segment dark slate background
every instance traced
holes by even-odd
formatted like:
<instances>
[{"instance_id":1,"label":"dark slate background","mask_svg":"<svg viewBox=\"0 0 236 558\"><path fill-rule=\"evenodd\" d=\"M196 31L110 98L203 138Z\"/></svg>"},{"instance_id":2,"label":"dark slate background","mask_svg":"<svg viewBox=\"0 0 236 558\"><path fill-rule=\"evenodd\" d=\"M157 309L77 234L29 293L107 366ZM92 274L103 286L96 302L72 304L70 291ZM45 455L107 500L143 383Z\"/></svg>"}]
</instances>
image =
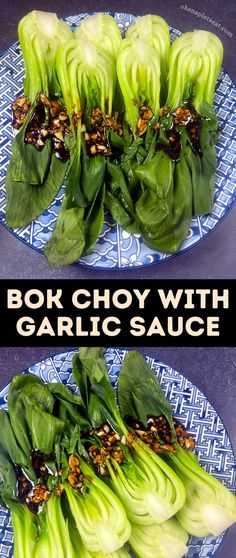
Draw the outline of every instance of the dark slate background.
<instances>
[{"instance_id":1,"label":"dark slate background","mask_svg":"<svg viewBox=\"0 0 236 558\"><path fill-rule=\"evenodd\" d=\"M236 255L235 251L236 229L236 207L234 207L221 225L200 245L171 261L147 268L131 270L102 272L71 266L55 271L49 270L45 258L23 244L0 225L0 278L76 278L81 280L106 277L119 279L137 277L141 279L158 278L236 278ZM224 66L233 80L236 81L235 44L236 26L236 5L235 1L210 0L206 1L198 0L177 1L171 0L140 0L86 1L39 0L14 0L7 2L0 0L1 13L0 22L0 52L6 50L17 38L17 22L24 14L33 9L56 11L59 17L87 11L109 11L130 12L136 14L156 13L164 17L170 25L182 31L197 28L207 29L217 33L223 42L225 51ZM146 349L141 347L141 351L170 365L186 376L204 392L223 420L236 452L236 348L150 348ZM40 360L52 354L63 351L65 347L45 348L40 349L32 348L0 348L0 389L10 380L13 375L32 363ZM215 558L236 558L236 525L227 532ZM191 8L203 12L233 33L232 39L217 28L180 8L185 3Z\"/></svg>"}]
</instances>

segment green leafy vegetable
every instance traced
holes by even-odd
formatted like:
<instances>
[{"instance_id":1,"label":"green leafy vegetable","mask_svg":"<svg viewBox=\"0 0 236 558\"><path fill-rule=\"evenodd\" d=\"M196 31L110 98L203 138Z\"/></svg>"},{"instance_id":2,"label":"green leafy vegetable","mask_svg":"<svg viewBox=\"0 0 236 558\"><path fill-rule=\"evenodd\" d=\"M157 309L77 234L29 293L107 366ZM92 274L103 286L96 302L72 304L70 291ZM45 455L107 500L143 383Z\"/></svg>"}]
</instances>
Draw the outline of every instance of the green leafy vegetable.
<instances>
[{"instance_id":1,"label":"green leafy vegetable","mask_svg":"<svg viewBox=\"0 0 236 558\"><path fill-rule=\"evenodd\" d=\"M64 518L60 497L52 494L46 505L46 508L39 515L39 524L41 529L37 543L36 552L36 558L43 554L46 558L48 558L54 554L59 558L76 558L76 551L71 542L70 538L68 520ZM42 513L43 519L41 516Z\"/></svg>"},{"instance_id":2,"label":"green leafy vegetable","mask_svg":"<svg viewBox=\"0 0 236 558\"><path fill-rule=\"evenodd\" d=\"M124 445L125 461L119 465L115 459L107 460L106 465L110 475L112 487L122 502L128 517L131 521L143 524L156 522L160 523L173 516L176 511L182 507L185 500L185 491L182 484L170 468L148 448L135 439L130 450ZM117 405L114 390L110 383L107 373L103 349L83 348L73 359L73 373L75 380L79 387L87 413L93 427L101 427L104 422L111 424L114 430L128 438L128 431L120 415Z\"/></svg>"},{"instance_id":3,"label":"green leafy vegetable","mask_svg":"<svg viewBox=\"0 0 236 558\"><path fill-rule=\"evenodd\" d=\"M58 160L53 150L51 140L47 140L43 148L38 149L33 145L25 143L25 135L31 120L35 115L35 111L40 107L41 120L40 125L46 129L48 125L49 109L40 102L40 94L52 97L56 95L61 95L55 71L55 59L58 46L72 37L72 33L65 22L58 20L56 14L37 11L34 10L21 19L18 29L19 38L23 54L26 76L24 86L24 96L30 101L31 106L25 118L23 125L13 141L12 154L7 174L6 185L7 200L6 213L7 224L12 227L20 227L26 225L36 218L51 204L63 182L67 167L66 163Z\"/></svg>"},{"instance_id":4,"label":"green leafy vegetable","mask_svg":"<svg viewBox=\"0 0 236 558\"><path fill-rule=\"evenodd\" d=\"M66 23L58 19L55 13L45 12L34 10L21 19L18 28L18 34L23 54L26 76L24 86L24 91L27 98L33 103L38 94L43 91L46 96L59 94L58 85L55 73L55 59L58 46L68 40L72 37L72 32Z\"/></svg>"},{"instance_id":5,"label":"green leafy vegetable","mask_svg":"<svg viewBox=\"0 0 236 558\"><path fill-rule=\"evenodd\" d=\"M75 38L80 40L81 42L85 42L90 41L98 46L102 46L103 49L111 56L116 60L119 48L122 40L121 33L117 24L117 23L113 17L107 14L97 14L94 16L89 16L82 20L79 26L75 31Z\"/></svg>"},{"instance_id":6,"label":"green leafy vegetable","mask_svg":"<svg viewBox=\"0 0 236 558\"><path fill-rule=\"evenodd\" d=\"M170 35L168 25L159 15L147 15L137 18L127 31L124 40L114 18L107 14L98 14L84 18L74 33L55 14L33 11L22 19L19 25L19 34L26 69L25 94L31 105L20 131L14 141L6 182L7 198L6 219L11 227L25 226L49 206L63 182L67 168L66 160L70 157L64 197L52 235L45 248L45 253L52 267L70 264L91 252L102 229L105 203L115 221L129 233L142 235L144 242L154 250L170 253L177 252L188 233L191 217L210 213L213 207L216 160L215 146L218 136L218 125L213 106L213 96L223 56L223 48L220 40L212 32L198 31L186 33L176 39L170 48ZM61 132L60 118L53 118L55 97L61 101L62 121L67 122ZM38 139L34 140L30 131L38 117L42 120ZM24 98L17 108L24 106ZM54 119L58 127L54 128Z\"/></svg>"},{"instance_id":7,"label":"green leafy vegetable","mask_svg":"<svg viewBox=\"0 0 236 558\"><path fill-rule=\"evenodd\" d=\"M188 536L175 519L170 519L159 525L154 524L142 526L132 524L131 536L129 541L136 554L140 558L182 558L187 552L187 545Z\"/></svg>"},{"instance_id":8,"label":"green leafy vegetable","mask_svg":"<svg viewBox=\"0 0 236 558\"><path fill-rule=\"evenodd\" d=\"M165 521L174 515L184 504L186 495L183 485L164 462L150 450L149 452L145 446L134 441L134 451L131 451L127 460L120 466L114 459L111 464L108 460L107 465L111 478L113 488L120 499L126 511L128 519L132 522L139 525L150 525L153 523L159 524Z\"/></svg>"},{"instance_id":9,"label":"green leafy vegetable","mask_svg":"<svg viewBox=\"0 0 236 558\"><path fill-rule=\"evenodd\" d=\"M202 115L208 117L212 115L213 97L223 57L223 47L219 38L215 35L207 31L196 31L185 33L176 39L173 43L171 48L169 64L169 88L167 100L167 104L169 108L174 109L180 106L190 99L197 111Z\"/></svg>"},{"instance_id":10,"label":"green leafy vegetable","mask_svg":"<svg viewBox=\"0 0 236 558\"><path fill-rule=\"evenodd\" d=\"M170 405L167 401L163 405L164 395L161 391L161 386L157 380L153 381L154 374L140 354L133 351L125 356L124 363L120 374L118 386L118 395L122 416L129 414L136 420L141 420L145 426L149 414L156 416L164 415L171 428L175 451L165 451L164 456L166 462L170 465L181 480L186 491L186 501L176 514L177 519L189 534L202 537L212 534L217 536L236 521L236 497L216 479L202 469L195 455L181 447L176 441L176 437L173 433L173 422ZM156 398L156 413L153 403ZM139 382L142 377L144 379L143 383Z\"/></svg>"},{"instance_id":11,"label":"green leafy vegetable","mask_svg":"<svg viewBox=\"0 0 236 558\"><path fill-rule=\"evenodd\" d=\"M29 558L34 556L35 551L36 547L37 529L37 522L34 514L30 512L27 507L15 503L11 503L11 517L13 529L14 543L14 558Z\"/></svg>"},{"instance_id":12,"label":"green leafy vegetable","mask_svg":"<svg viewBox=\"0 0 236 558\"><path fill-rule=\"evenodd\" d=\"M158 416L164 415L171 426L171 432L175 438L175 431L173 422L171 406L165 397L160 383L143 356L138 352L134 350L126 354L120 370L118 381L118 398L119 406L122 417L132 417L135 421L138 417L146 427L149 416L153 415Z\"/></svg>"},{"instance_id":13,"label":"green leafy vegetable","mask_svg":"<svg viewBox=\"0 0 236 558\"><path fill-rule=\"evenodd\" d=\"M193 215L200 215L212 212L214 193L214 182L216 167L216 156L214 146L217 140L218 125L213 106L213 98L217 79L219 74L223 56L223 45L218 37L208 31L195 31L186 33L176 39L172 45L170 55L169 82L168 94L166 103L171 112L180 106L184 107L188 102L197 111L199 123L195 126L194 134L190 131L186 157L192 178L193 198Z\"/></svg>"},{"instance_id":14,"label":"green leafy vegetable","mask_svg":"<svg viewBox=\"0 0 236 558\"><path fill-rule=\"evenodd\" d=\"M86 548L92 552L101 552L105 554L114 552L123 546L128 539L130 534L130 526L125 514L124 510L119 500L105 484L96 476L91 468L84 462L80 459L80 466L82 471L86 476L85 485L87 492L84 496L75 492L68 483L65 483L65 491L69 502L70 508L82 541Z\"/></svg>"},{"instance_id":15,"label":"green leafy vegetable","mask_svg":"<svg viewBox=\"0 0 236 558\"><path fill-rule=\"evenodd\" d=\"M104 194L105 158L100 155L89 157L86 151L85 141L81 129L81 111L83 111L85 123L90 123L92 113L94 109L100 109L105 118L106 111L111 114L116 82L115 64L105 50L90 41L83 42L80 37L75 41L70 41L64 46L58 49L57 60L57 74L68 113L71 119L72 137L68 145L70 152L70 165L67 180L65 195L51 239L44 249L50 264L53 266L71 263L92 250L103 224L104 218L103 206L104 202Z\"/></svg>"},{"instance_id":16,"label":"green leafy vegetable","mask_svg":"<svg viewBox=\"0 0 236 558\"><path fill-rule=\"evenodd\" d=\"M119 83L124 100L125 106L125 119L135 133L138 121L139 106L145 104L151 108L155 114L159 114L160 104L160 61L156 52L148 42L143 39L136 38L132 39L126 39L123 40L117 59L117 74Z\"/></svg>"},{"instance_id":17,"label":"green leafy vegetable","mask_svg":"<svg viewBox=\"0 0 236 558\"><path fill-rule=\"evenodd\" d=\"M168 461L184 484L186 490L187 498L185 504L176 516L181 525L192 535L203 537L211 534L215 536L219 535L236 521L236 498L224 485L201 468L199 464L196 456L178 447L176 455L168 455Z\"/></svg>"},{"instance_id":18,"label":"green leafy vegetable","mask_svg":"<svg viewBox=\"0 0 236 558\"><path fill-rule=\"evenodd\" d=\"M127 31L126 37L130 39L142 39L150 43L151 46L155 49L156 53L160 59L161 83L161 94L162 102L164 103L166 99L167 87L167 79L169 62L170 40L170 34L168 26L165 20L159 16L149 14L136 19L135 24L130 26Z\"/></svg>"}]
</instances>

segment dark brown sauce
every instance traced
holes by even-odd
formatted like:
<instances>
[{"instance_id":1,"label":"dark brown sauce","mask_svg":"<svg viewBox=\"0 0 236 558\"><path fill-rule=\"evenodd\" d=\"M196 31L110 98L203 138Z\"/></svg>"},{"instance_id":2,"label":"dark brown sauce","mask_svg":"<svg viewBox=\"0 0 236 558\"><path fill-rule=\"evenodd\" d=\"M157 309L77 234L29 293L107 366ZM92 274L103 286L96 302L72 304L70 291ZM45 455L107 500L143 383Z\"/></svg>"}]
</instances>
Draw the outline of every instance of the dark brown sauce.
<instances>
[{"instance_id":1,"label":"dark brown sauce","mask_svg":"<svg viewBox=\"0 0 236 558\"><path fill-rule=\"evenodd\" d=\"M39 450L32 450L31 455L31 459L33 468L38 479L42 480L45 484L47 481L48 477L50 474L49 468L45 465L45 463L50 462L55 462L55 455L54 453L48 454L50 455L45 454Z\"/></svg>"},{"instance_id":2,"label":"dark brown sauce","mask_svg":"<svg viewBox=\"0 0 236 558\"><path fill-rule=\"evenodd\" d=\"M162 150L169 155L169 156L173 161L177 161L180 159L181 145L181 127L185 128L188 134L192 147L197 154L201 156L202 154L200 143L200 136L202 128L202 117L197 112L189 100L183 107L180 107L172 113L173 121L173 125L170 130L166 130L166 137L168 141L168 146L158 140L156 144L156 151ZM170 112L168 115L164 115L165 117L170 115Z\"/></svg>"},{"instance_id":3,"label":"dark brown sauce","mask_svg":"<svg viewBox=\"0 0 236 558\"><path fill-rule=\"evenodd\" d=\"M26 129L25 136L24 140L26 144L31 143L38 151L42 151L45 145L46 139L44 140L42 136L42 130L43 130L46 118L46 114L44 105L39 101L35 108L34 112L30 120Z\"/></svg>"},{"instance_id":4,"label":"dark brown sauce","mask_svg":"<svg viewBox=\"0 0 236 558\"><path fill-rule=\"evenodd\" d=\"M15 464L14 468L16 475L17 496L20 503L26 505L33 513L37 514L39 510L42 506L46 498L42 498L41 501L34 501L36 492L38 488L42 487L42 492L49 492L43 489L46 488L47 480L50 474L50 471L46 464L48 462L55 462L55 455L56 454L52 453L48 455L44 453L39 450L32 450L31 455L31 462L37 478L37 481L34 483L28 478L24 471L19 465Z\"/></svg>"}]
</instances>

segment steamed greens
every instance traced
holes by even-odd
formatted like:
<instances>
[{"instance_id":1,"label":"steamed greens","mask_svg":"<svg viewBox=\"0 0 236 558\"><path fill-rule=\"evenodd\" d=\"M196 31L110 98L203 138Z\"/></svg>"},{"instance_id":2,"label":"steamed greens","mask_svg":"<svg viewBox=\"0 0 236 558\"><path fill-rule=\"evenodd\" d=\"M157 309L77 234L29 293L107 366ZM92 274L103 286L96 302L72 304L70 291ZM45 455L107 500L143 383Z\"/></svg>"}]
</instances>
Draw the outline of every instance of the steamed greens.
<instances>
[{"instance_id":1,"label":"steamed greens","mask_svg":"<svg viewBox=\"0 0 236 558\"><path fill-rule=\"evenodd\" d=\"M217 536L233 524L236 520L236 498L226 487L201 468L196 455L179 445L174 430L171 406L165 399L160 385L156 377L146 362L143 356L134 350L126 355L120 372L118 384L118 396L121 413L123 417L128 415L141 422L145 426L150 415L165 417L172 433L172 442L175 448L175 452L164 450L163 459L171 466L183 483L186 493L186 501L176 515L179 522L186 531L191 535L203 537L209 534ZM139 378L143 379L142 384Z\"/></svg>"},{"instance_id":2,"label":"steamed greens","mask_svg":"<svg viewBox=\"0 0 236 558\"><path fill-rule=\"evenodd\" d=\"M72 32L66 23L58 19L56 13L44 12L34 10L20 20L18 28L18 34L24 60L25 72L24 92L27 98L33 103L41 91L47 96L60 94L60 90L56 74L55 62L58 46L72 38Z\"/></svg>"},{"instance_id":3,"label":"steamed greens","mask_svg":"<svg viewBox=\"0 0 236 558\"><path fill-rule=\"evenodd\" d=\"M166 99L167 89L167 82L169 63L170 39L170 33L169 28L165 20L159 16L155 15L146 15L136 19L135 24L131 25L127 30L126 35L127 39L140 39L147 42L156 52L155 58L160 60L161 94L161 102L164 103Z\"/></svg>"},{"instance_id":4,"label":"steamed greens","mask_svg":"<svg viewBox=\"0 0 236 558\"><path fill-rule=\"evenodd\" d=\"M121 32L116 22L113 17L107 14L98 14L94 16L89 16L81 21L80 26L76 28L75 33L75 38L80 40L81 44L89 42L94 43L97 47L102 46L103 51L104 50L112 57L116 60L122 40Z\"/></svg>"},{"instance_id":5,"label":"steamed greens","mask_svg":"<svg viewBox=\"0 0 236 558\"><path fill-rule=\"evenodd\" d=\"M101 232L104 222L104 207L108 209L116 223L129 233L141 235L145 243L153 249L167 253L175 253L187 236L192 217L210 213L213 207L216 164L215 146L218 139L219 129L213 105L214 92L223 57L223 46L218 37L207 31L188 32L176 38L171 45L168 24L158 15L146 15L136 19L122 37L119 25L111 15L101 14L85 17L74 32L54 14L33 10L19 22L19 37L22 49L26 74L23 96L13 102L13 117L19 131L14 141L6 182L7 200L6 215L7 223L12 227L24 226L37 217L50 205L66 177L65 192L52 234L45 247L45 253L51 267L67 265L91 253Z\"/></svg>"},{"instance_id":6,"label":"steamed greens","mask_svg":"<svg viewBox=\"0 0 236 558\"><path fill-rule=\"evenodd\" d=\"M159 114L160 104L160 60L152 46L146 41L140 38L130 39L127 38L123 40L117 59L117 74L119 83L124 100L125 106L125 118L131 129L135 132L137 128L139 113L139 107L144 104L151 108L154 114Z\"/></svg>"},{"instance_id":7,"label":"steamed greens","mask_svg":"<svg viewBox=\"0 0 236 558\"><path fill-rule=\"evenodd\" d=\"M188 102L197 113L199 142L196 142L196 134L192 133L194 129L189 128L189 136L187 141L185 157L192 179L193 205L193 215L200 215L212 212L214 196L214 184L216 168L216 158L215 147L218 137L218 122L213 106L213 97L223 57L223 47L219 38L210 32L204 31L196 31L184 34L176 39L171 47L169 74L169 88L166 104L173 111L179 106L185 106Z\"/></svg>"},{"instance_id":8,"label":"steamed greens","mask_svg":"<svg viewBox=\"0 0 236 558\"><path fill-rule=\"evenodd\" d=\"M7 223L12 227L20 227L26 225L36 218L51 204L63 182L67 167L66 162L58 160L54 151L51 140L47 141L45 147L41 149L44 145L40 137L41 144L37 143L36 147L25 141L27 131L35 115L40 119L43 129L47 131L49 120L49 107L41 101L48 97L61 96L55 68L55 60L58 47L72 37L72 33L68 26L57 18L56 14L43 12L34 10L21 19L18 29L18 33L23 55L26 75L24 86L24 96L19 99L18 112L24 103L29 103L30 108L25 117L23 125L14 140L12 148L12 154L6 178L6 195L7 199L6 214Z\"/></svg>"},{"instance_id":9,"label":"steamed greens","mask_svg":"<svg viewBox=\"0 0 236 558\"><path fill-rule=\"evenodd\" d=\"M146 525L141 527L134 524L132 524L130 543L138 558L182 558L187 552L187 547L188 535L175 519L170 519L157 526L156 524Z\"/></svg>"},{"instance_id":10,"label":"steamed greens","mask_svg":"<svg viewBox=\"0 0 236 558\"><path fill-rule=\"evenodd\" d=\"M110 475L111 485L122 503L130 521L143 525L162 522L173 516L183 505L186 497L184 487L170 468L157 455L144 445L134 440L131 448L124 447L124 460L120 464L109 455L105 463ZM122 420L116 403L115 394L108 378L103 355L103 350L81 348L79 354L74 357L73 364L73 374L81 394L86 394L86 398L82 398L88 415L91 419L91 426L101 427L104 422L108 422L126 438L128 434L127 429Z\"/></svg>"},{"instance_id":11,"label":"steamed greens","mask_svg":"<svg viewBox=\"0 0 236 558\"><path fill-rule=\"evenodd\" d=\"M118 383L119 408L114 387L110 384L103 348L82 348L73 356L73 376L81 392L75 393L62 384L45 384L36 376L26 374L14 376L8 394L8 411L0 410L1 439L0 444L0 502L11 510L14 538L14 558L49 558L56 553L59 558L128 558L131 548L138 558L182 558L187 551L188 534L199 536L218 535L236 520L236 498L228 489L201 468L195 455L182 444L179 432L183 428L177 427L169 404L156 377L143 357L136 351L127 352L121 367Z\"/></svg>"},{"instance_id":12,"label":"steamed greens","mask_svg":"<svg viewBox=\"0 0 236 558\"><path fill-rule=\"evenodd\" d=\"M70 162L64 199L59 214L57 222L50 239L45 248L45 252L51 266L67 264L79 259L81 255L91 251L98 237L104 221L104 203L105 189L104 182L106 161L102 153L90 158L86 148L85 136L82 132L81 115L84 114L84 129L87 123L90 129L90 123L97 110L103 119L107 112L111 114L116 83L115 59L104 49L97 45L91 32L92 24L83 27L74 39L58 49L56 65L58 77L66 108L70 118L72 130L68 145L70 154ZM99 35L104 29L104 18L100 15L95 24ZM108 42L107 48L111 47L110 42L115 45L114 54L117 49L120 33L117 27L118 36ZM86 37L83 41L83 28ZM92 40L87 39L91 35Z\"/></svg>"},{"instance_id":13,"label":"steamed greens","mask_svg":"<svg viewBox=\"0 0 236 558\"><path fill-rule=\"evenodd\" d=\"M11 510L14 536L14 558L37 558L43 555L48 558L56 552L58 558L75 558L82 542L89 556L96 552L101 557L108 554L117 558L123 555L115 552L123 547L130 535L130 525L121 502L106 484L99 479L85 460L70 453L70 447L66 447L66 441L70 438L70 445L77 445L81 428L89 428L86 419L79 412L81 405L80 397L76 396L63 386L47 386L37 377L25 375L14 376L9 392L9 411L0 410L0 423L2 435L0 443L0 502ZM20 402L22 413L15 409L16 402ZM124 551L123 556L129 555ZM69 529L73 531L72 537Z\"/></svg>"}]
</instances>

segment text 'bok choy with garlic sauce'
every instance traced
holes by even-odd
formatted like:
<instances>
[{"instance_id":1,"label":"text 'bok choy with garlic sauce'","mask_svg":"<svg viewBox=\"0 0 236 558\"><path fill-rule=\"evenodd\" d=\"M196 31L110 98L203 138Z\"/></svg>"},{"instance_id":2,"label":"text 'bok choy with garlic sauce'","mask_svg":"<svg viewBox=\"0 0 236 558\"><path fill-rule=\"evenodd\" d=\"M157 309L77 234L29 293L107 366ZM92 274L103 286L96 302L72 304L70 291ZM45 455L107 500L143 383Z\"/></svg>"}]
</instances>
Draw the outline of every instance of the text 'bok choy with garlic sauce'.
<instances>
[{"instance_id":1,"label":"text 'bok choy with garlic sauce'","mask_svg":"<svg viewBox=\"0 0 236 558\"><path fill-rule=\"evenodd\" d=\"M72 37L72 32L65 22L58 20L56 14L42 12L33 10L19 22L18 33L23 55L26 75L24 85L24 94L13 103L14 122L15 128L20 128L13 142L12 153L6 180L6 192L7 196L6 215L7 223L12 227L24 226L37 217L50 205L62 184L66 170L68 157L63 142L66 129L69 123L63 110L63 101L60 101L60 89L55 70L55 59L58 47ZM59 125L54 124L57 118Z\"/></svg>"}]
</instances>

